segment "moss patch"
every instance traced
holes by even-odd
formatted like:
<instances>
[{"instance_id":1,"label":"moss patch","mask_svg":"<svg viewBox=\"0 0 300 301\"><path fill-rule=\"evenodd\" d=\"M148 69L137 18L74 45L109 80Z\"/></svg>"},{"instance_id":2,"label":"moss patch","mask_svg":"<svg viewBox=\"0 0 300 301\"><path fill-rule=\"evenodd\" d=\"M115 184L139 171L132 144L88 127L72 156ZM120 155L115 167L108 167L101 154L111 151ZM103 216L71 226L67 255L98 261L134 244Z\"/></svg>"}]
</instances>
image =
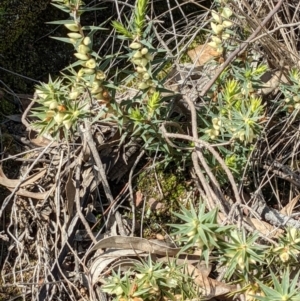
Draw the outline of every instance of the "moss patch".
<instances>
[{"instance_id":1,"label":"moss patch","mask_svg":"<svg viewBox=\"0 0 300 301\"><path fill-rule=\"evenodd\" d=\"M189 182L187 182L184 173L177 170L168 170L170 171L157 170L155 174L153 169L152 171L146 171L139 176L137 189L145 196L145 201L146 203L144 215L143 236L147 238L152 237L157 233L163 233L162 229L167 229L167 223L174 223L178 222L176 217L171 213L179 211L180 205L188 196L191 186ZM159 204L159 208L151 208L151 203L155 200L156 204Z\"/></svg>"}]
</instances>

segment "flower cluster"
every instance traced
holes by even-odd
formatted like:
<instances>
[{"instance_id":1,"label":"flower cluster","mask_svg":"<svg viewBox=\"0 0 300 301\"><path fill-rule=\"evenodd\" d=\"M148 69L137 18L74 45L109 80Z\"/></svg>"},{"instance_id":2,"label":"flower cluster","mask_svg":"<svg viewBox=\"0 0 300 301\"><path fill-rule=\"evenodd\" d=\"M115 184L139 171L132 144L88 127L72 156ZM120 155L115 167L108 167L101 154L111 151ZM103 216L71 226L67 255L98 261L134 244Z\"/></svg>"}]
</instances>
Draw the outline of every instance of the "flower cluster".
<instances>
[{"instance_id":1,"label":"flower cluster","mask_svg":"<svg viewBox=\"0 0 300 301\"><path fill-rule=\"evenodd\" d=\"M149 53L149 49L138 42L132 42L129 47L133 50L131 62L135 65L136 72L138 73L138 78L140 82L138 88L142 90L150 87L153 86L153 82L151 78L151 74L149 72L149 62L153 60L153 56Z\"/></svg>"},{"instance_id":2,"label":"flower cluster","mask_svg":"<svg viewBox=\"0 0 300 301\"><path fill-rule=\"evenodd\" d=\"M207 44L209 45L215 49L219 54L222 54L224 49L223 48L223 41L229 39L230 35L226 30L226 28L230 28L233 24L229 19L232 15L233 14L230 8L226 7L222 8L220 8L218 12L216 11L212 11L212 14L213 22L211 22L211 27L214 34L211 38L213 40Z\"/></svg>"},{"instance_id":3,"label":"flower cluster","mask_svg":"<svg viewBox=\"0 0 300 301\"><path fill-rule=\"evenodd\" d=\"M90 11L90 8L86 9L82 1L78 0L67 1L59 0L54 0L56 6L64 11L69 11L71 19L51 22L54 24L63 24L70 32L67 34L68 38L62 38L54 37L56 39L73 44L75 49L74 57L78 60L68 68L69 75L62 74L62 76L53 82L50 77L48 84L42 83L36 87L36 101L40 106L33 109L31 114L38 119L32 125L40 134L47 133L53 136L66 137L71 129L75 127L81 119L90 116L90 105L95 99L99 103L105 105L109 103L111 98L107 88L105 88L104 83L106 77L103 71L99 67L97 61L98 56L92 51L93 41L93 33L100 28L93 26L93 29L86 35L85 30L91 27L81 27L79 16L86 10ZM72 66L81 66L78 71L74 70ZM63 131L66 134L62 135Z\"/></svg>"},{"instance_id":4,"label":"flower cluster","mask_svg":"<svg viewBox=\"0 0 300 301\"><path fill-rule=\"evenodd\" d=\"M75 102L70 99L69 96L71 92L69 88L63 84L62 80L58 79L53 82L50 76L48 83L41 83L36 89L37 102L41 105L33 110L32 115L33 117L37 117L39 120L32 124L34 128L40 131L40 134L48 133L54 136L60 133L60 129L64 129L68 131L75 125L79 118L87 116L86 103L84 102Z\"/></svg>"},{"instance_id":5,"label":"flower cluster","mask_svg":"<svg viewBox=\"0 0 300 301\"><path fill-rule=\"evenodd\" d=\"M104 72L98 68L98 65L95 59L91 54L92 50L92 38L79 32L82 32L80 24L64 24L71 32L67 34L70 39L70 41L74 46L77 52L74 53L74 56L78 59L80 64L82 67L77 74L76 82L71 89L70 98L74 100L78 98L83 92L82 85L83 83L88 89L92 96L97 100L102 103L108 103L110 99L110 96L107 89L103 86L103 82L106 78Z\"/></svg>"},{"instance_id":6,"label":"flower cluster","mask_svg":"<svg viewBox=\"0 0 300 301\"><path fill-rule=\"evenodd\" d=\"M205 132L210 138L211 139L215 139L219 136L220 132L221 124L222 124L220 118L214 117L216 118L212 118L212 128L206 130Z\"/></svg>"}]
</instances>

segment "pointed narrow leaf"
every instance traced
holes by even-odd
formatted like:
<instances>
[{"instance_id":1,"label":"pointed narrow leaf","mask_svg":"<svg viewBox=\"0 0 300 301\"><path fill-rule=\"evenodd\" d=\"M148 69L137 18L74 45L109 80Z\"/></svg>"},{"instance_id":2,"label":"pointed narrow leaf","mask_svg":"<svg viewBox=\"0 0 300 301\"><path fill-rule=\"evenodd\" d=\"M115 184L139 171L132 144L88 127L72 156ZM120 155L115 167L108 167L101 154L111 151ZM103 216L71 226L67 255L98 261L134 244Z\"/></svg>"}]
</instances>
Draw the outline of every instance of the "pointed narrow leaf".
<instances>
[{"instance_id":1,"label":"pointed narrow leaf","mask_svg":"<svg viewBox=\"0 0 300 301\"><path fill-rule=\"evenodd\" d=\"M70 40L70 38L66 38L56 37L50 36L50 38L61 41L61 42L70 43L68 44L73 44Z\"/></svg>"}]
</instances>

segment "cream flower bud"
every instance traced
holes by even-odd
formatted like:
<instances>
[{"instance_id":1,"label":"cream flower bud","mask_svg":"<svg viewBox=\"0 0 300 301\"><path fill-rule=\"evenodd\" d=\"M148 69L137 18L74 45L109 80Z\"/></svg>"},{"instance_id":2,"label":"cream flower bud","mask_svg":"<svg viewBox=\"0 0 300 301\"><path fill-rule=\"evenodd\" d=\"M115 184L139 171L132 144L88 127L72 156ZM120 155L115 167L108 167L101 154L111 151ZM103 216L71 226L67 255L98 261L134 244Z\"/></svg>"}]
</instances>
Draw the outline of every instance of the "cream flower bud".
<instances>
[{"instance_id":1,"label":"cream flower bud","mask_svg":"<svg viewBox=\"0 0 300 301\"><path fill-rule=\"evenodd\" d=\"M103 90L102 86L101 88L101 83L97 82L93 82L91 92L92 94L96 94L102 92Z\"/></svg>"},{"instance_id":2,"label":"cream flower bud","mask_svg":"<svg viewBox=\"0 0 300 301\"><path fill-rule=\"evenodd\" d=\"M217 49L219 46L219 44L215 44L217 43L213 41L206 44L208 44L208 45L215 49Z\"/></svg>"},{"instance_id":3,"label":"cream flower bud","mask_svg":"<svg viewBox=\"0 0 300 301\"><path fill-rule=\"evenodd\" d=\"M87 46L88 46L92 43L91 38L87 36L87 38L86 36L83 40L83 44Z\"/></svg>"},{"instance_id":4,"label":"cream flower bud","mask_svg":"<svg viewBox=\"0 0 300 301\"><path fill-rule=\"evenodd\" d=\"M282 262L287 262L289 259L289 253L288 252L284 252L279 255L281 256L279 256Z\"/></svg>"},{"instance_id":5,"label":"cream flower bud","mask_svg":"<svg viewBox=\"0 0 300 301\"><path fill-rule=\"evenodd\" d=\"M91 75L95 73L95 69L84 68L82 69L85 74Z\"/></svg>"},{"instance_id":6,"label":"cream flower bud","mask_svg":"<svg viewBox=\"0 0 300 301\"><path fill-rule=\"evenodd\" d=\"M75 39L79 39L83 37L82 36L81 34L72 32L73 33L69 33L67 34L69 38Z\"/></svg>"},{"instance_id":7,"label":"cream flower bud","mask_svg":"<svg viewBox=\"0 0 300 301\"><path fill-rule=\"evenodd\" d=\"M295 102L299 102L300 101L300 97L297 95L296 94L293 98L294 103Z\"/></svg>"},{"instance_id":8,"label":"cream flower bud","mask_svg":"<svg viewBox=\"0 0 300 301\"><path fill-rule=\"evenodd\" d=\"M144 73L146 74L143 74L143 79L146 80L150 79L150 75L148 73Z\"/></svg>"},{"instance_id":9,"label":"cream flower bud","mask_svg":"<svg viewBox=\"0 0 300 301\"><path fill-rule=\"evenodd\" d=\"M214 33L218 35L220 33L223 31L223 24L221 25L222 24L218 24L218 25L212 22L211 23L211 27Z\"/></svg>"},{"instance_id":10,"label":"cream flower bud","mask_svg":"<svg viewBox=\"0 0 300 301\"><path fill-rule=\"evenodd\" d=\"M54 117L54 119L57 124L61 124L63 122L65 115L64 113L57 113Z\"/></svg>"},{"instance_id":11,"label":"cream flower bud","mask_svg":"<svg viewBox=\"0 0 300 301\"><path fill-rule=\"evenodd\" d=\"M133 58L138 59L136 58L141 58L142 56L141 50L140 52L139 50L135 52L133 56Z\"/></svg>"},{"instance_id":12,"label":"cream flower bud","mask_svg":"<svg viewBox=\"0 0 300 301\"><path fill-rule=\"evenodd\" d=\"M145 46L141 51L142 56L143 55L146 55L148 52L148 50Z\"/></svg>"},{"instance_id":13,"label":"cream flower bud","mask_svg":"<svg viewBox=\"0 0 300 301\"><path fill-rule=\"evenodd\" d=\"M224 40L228 40L226 39L230 38L230 34L228 33L222 33L221 37L223 41Z\"/></svg>"},{"instance_id":14,"label":"cream flower bud","mask_svg":"<svg viewBox=\"0 0 300 301\"><path fill-rule=\"evenodd\" d=\"M90 50L91 49L87 46L82 44L78 46L78 52L82 54L87 54Z\"/></svg>"},{"instance_id":15,"label":"cream flower bud","mask_svg":"<svg viewBox=\"0 0 300 301\"><path fill-rule=\"evenodd\" d=\"M64 24L65 27L71 31L78 32L79 30L79 28L77 24L73 23L74 24Z\"/></svg>"},{"instance_id":16,"label":"cream flower bud","mask_svg":"<svg viewBox=\"0 0 300 301\"><path fill-rule=\"evenodd\" d=\"M77 91L73 91L69 93L69 97L71 100L75 100L79 95L79 92Z\"/></svg>"},{"instance_id":17,"label":"cream flower bud","mask_svg":"<svg viewBox=\"0 0 300 301\"><path fill-rule=\"evenodd\" d=\"M85 73L84 74L84 69L82 68L78 71L77 75L78 77L82 77Z\"/></svg>"},{"instance_id":18,"label":"cream flower bud","mask_svg":"<svg viewBox=\"0 0 300 301\"><path fill-rule=\"evenodd\" d=\"M74 111L72 115L74 115L72 116L76 118L80 115L80 111L76 110L77 111Z\"/></svg>"},{"instance_id":19,"label":"cream flower bud","mask_svg":"<svg viewBox=\"0 0 300 301\"><path fill-rule=\"evenodd\" d=\"M293 241L294 240L296 239L297 229L295 228L291 228L290 230L290 234Z\"/></svg>"},{"instance_id":20,"label":"cream flower bud","mask_svg":"<svg viewBox=\"0 0 300 301\"><path fill-rule=\"evenodd\" d=\"M103 98L103 93L99 93L93 96L95 97L95 98L99 100L102 100Z\"/></svg>"},{"instance_id":21,"label":"cream flower bud","mask_svg":"<svg viewBox=\"0 0 300 301\"><path fill-rule=\"evenodd\" d=\"M134 58L131 60L133 64L134 63L136 65L140 66L141 64L141 59L136 59Z\"/></svg>"},{"instance_id":22,"label":"cream flower bud","mask_svg":"<svg viewBox=\"0 0 300 301\"><path fill-rule=\"evenodd\" d=\"M46 99L47 95L42 91L38 89L35 90L35 91L38 97L44 99Z\"/></svg>"},{"instance_id":23,"label":"cream flower bud","mask_svg":"<svg viewBox=\"0 0 300 301\"><path fill-rule=\"evenodd\" d=\"M230 27L234 24L230 21L228 20L224 20L226 21L223 21L222 26L226 28Z\"/></svg>"},{"instance_id":24,"label":"cream flower bud","mask_svg":"<svg viewBox=\"0 0 300 301\"><path fill-rule=\"evenodd\" d=\"M104 80L106 77L103 71L99 70L98 70L96 74L96 79L99 80Z\"/></svg>"},{"instance_id":25,"label":"cream flower bud","mask_svg":"<svg viewBox=\"0 0 300 301\"><path fill-rule=\"evenodd\" d=\"M196 236L194 235L198 232L194 229L189 232L187 234L188 237L191 237Z\"/></svg>"},{"instance_id":26,"label":"cream flower bud","mask_svg":"<svg viewBox=\"0 0 300 301\"><path fill-rule=\"evenodd\" d=\"M137 42L134 42L132 43L128 46L132 49L136 50L141 48L143 46L141 44Z\"/></svg>"},{"instance_id":27,"label":"cream flower bud","mask_svg":"<svg viewBox=\"0 0 300 301\"><path fill-rule=\"evenodd\" d=\"M142 67L146 67L149 61L145 58L142 58L140 64Z\"/></svg>"},{"instance_id":28,"label":"cream flower bud","mask_svg":"<svg viewBox=\"0 0 300 301\"><path fill-rule=\"evenodd\" d=\"M147 71L147 69L143 67L138 66L136 69L137 72L139 73L143 73Z\"/></svg>"},{"instance_id":29,"label":"cream flower bud","mask_svg":"<svg viewBox=\"0 0 300 301\"><path fill-rule=\"evenodd\" d=\"M97 88L93 88L89 91L91 91L91 94L95 95L101 93L103 90L103 88L95 89Z\"/></svg>"},{"instance_id":30,"label":"cream flower bud","mask_svg":"<svg viewBox=\"0 0 300 301\"><path fill-rule=\"evenodd\" d=\"M243 142L245 139L245 134L246 133L243 132L239 133L238 137L239 135L239 140Z\"/></svg>"},{"instance_id":31,"label":"cream flower bud","mask_svg":"<svg viewBox=\"0 0 300 301\"><path fill-rule=\"evenodd\" d=\"M219 120L217 117L213 117L215 118L212 118L212 122L213 124L217 124Z\"/></svg>"},{"instance_id":32,"label":"cream flower bud","mask_svg":"<svg viewBox=\"0 0 300 301\"><path fill-rule=\"evenodd\" d=\"M51 103L49 105L49 109L52 110L56 109L58 105L59 104L55 101L51 101Z\"/></svg>"},{"instance_id":33,"label":"cream flower bud","mask_svg":"<svg viewBox=\"0 0 300 301\"><path fill-rule=\"evenodd\" d=\"M95 59L90 59L86 62L85 66L90 69L94 69L96 67L96 63Z\"/></svg>"},{"instance_id":34,"label":"cream flower bud","mask_svg":"<svg viewBox=\"0 0 300 301\"><path fill-rule=\"evenodd\" d=\"M146 83L140 83L138 87L139 89L143 90L149 88L149 85Z\"/></svg>"},{"instance_id":35,"label":"cream flower bud","mask_svg":"<svg viewBox=\"0 0 300 301\"><path fill-rule=\"evenodd\" d=\"M85 54L79 53L74 53L74 56L79 59L82 60L86 61L87 60L90 58Z\"/></svg>"},{"instance_id":36,"label":"cream flower bud","mask_svg":"<svg viewBox=\"0 0 300 301\"><path fill-rule=\"evenodd\" d=\"M220 54L222 54L224 49L222 48L224 47L219 47L215 50Z\"/></svg>"},{"instance_id":37,"label":"cream flower bud","mask_svg":"<svg viewBox=\"0 0 300 301\"><path fill-rule=\"evenodd\" d=\"M230 18L232 15L233 14L230 8L226 7L224 8L223 9L221 15L222 16L226 18Z\"/></svg>"},{"instance_id":38,"label":"cream flower bud","mask_svg":"<svg viewBox=\"0 0 300 301\"><path fill-rule=\"evenodd\" d=\"M145 57L148 61L152 61L153 60L153 56L149 53L148 52L145 56Z\"/></svg>"},{"instance_id":39,"label":"cream flower bud","mask_svg":"<svg viewBox=\"0 0 300 301\"><path fill-rule=\"evenodd\" d=\"M199 238L195 241L197 247L200 249L202 249L204 245L203 241Z\"/></svg>"},{"instance_id":40,"label":"cream flower bud","mask_svg":"<svg viewBox=\"0 0 300 301\"><path fill-rule=\"evenodd\" d=\"M55 115L55 111L50 110L46 112L46 118L51 118Z\"/></svg>"},{"instance_id":41,"label":"cream flower bud","mask_svg":"<svg viewBox=\"0 0 300 301\"><path fill-rule=\"evenodd\" d=\"M242 271L245 267L245 264L243 259L244 258L240 257L238 259L238 264L240 267Z\"/></svg>"},{"instance_id":42,"label":"cream flower bud","mask_svg":"<svg viewBox=\"0 0 300 301\"><path fill-rule=\"evenodd\" d=\"M222 23L222 19L219 14L215 11L212 11L212 17L217 23L221 24Z\"/></svg>"},{"instance_id":43,"label":"cream flower bud","mask_svg":"<svg viewBox=\"0 0 300 301\"><path fill-rule=\"evenodd\" d=\"M72 38L69 39L69 40L72 44L76 44L77 40Z\"/></svg>"},{"instance_id":44,"label":"cream flower bud","mask_svg":"<svg viewBox=\"0 0 300 301\"><path fill-rule=\"evenodd\" d=\"M222 41L219 37L215 36L212 36L211 38L213 42L215 42L217 44L221 44L222 42Z\"/></svg>"}]
</instances>

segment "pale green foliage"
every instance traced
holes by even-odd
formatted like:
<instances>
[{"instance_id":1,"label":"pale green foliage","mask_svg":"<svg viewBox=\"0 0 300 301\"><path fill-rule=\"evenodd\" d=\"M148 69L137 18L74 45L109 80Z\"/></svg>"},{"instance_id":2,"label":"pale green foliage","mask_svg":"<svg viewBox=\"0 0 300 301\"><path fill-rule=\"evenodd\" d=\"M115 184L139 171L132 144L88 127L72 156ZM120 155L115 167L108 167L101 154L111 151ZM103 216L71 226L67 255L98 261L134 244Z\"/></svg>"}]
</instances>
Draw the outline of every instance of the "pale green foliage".
<instances>
[{"instance_id":1,"label":"pale green foliage","mask_svg":"<svg viewBox=\"0 0 300 301\"><path fill-rule=\"evenodd\" d=\"M176 259L170 259L165 265L161 262L154 263L149 255L148 261L142 261L134 266L133 269L126 272L122 275L120 271L117 273L113 272L112 276L106 279L106 283L102 286L102 291L117 297L113 300L138 300L151 301L160 300L167 298L174 301L175 295L180 295L185 301L185 298L195 298L198 294L196 288L192 283L192 278L184 273L185 265L179 265L176 261Z\"/></svg>"},{"instance_id":2,"label":"pale green foliage","mask_svg":"<svg viewBox=\"0 0 300 301\"><path fill-rule=\"evenodd\" d=\"M225 162L236 178L240 178L249 155L256 140L260 135L265 111L261 96L258 95L258 90L263 86L260 78L267 70L267 66L263 64L253 67L250 63L252 59L250 56L249 61L237 59L226 68L207 94L205 98L207 105L198 111L198 118L199 130L202 139L214 143L223 143L227 141L230 146L217 148L225 159ZM229 19L233 17L233 13L225 1L216 1L217 7L212 12L212 21L210 24L212 31L211 42L207 43L216 50L222 56L232 49L238 46L235 41L235 38L240 39L244 37L234 37L235 33L230 28L234 25ZM223 170L213 157L207 154L207 160L209 165L216 175L218 181L223 184L227 181Z\"/></svg>"},{"instance_id":3,"label":"pale green foliage","mask_svg":"<svg viewBox=\"0 0 300 301\"><path fill-rule=\"evenodd\" d=\"M37 97L37 102L41 105L32 111L32 116L37 117L40 121L33 122L33 128L40 130L40 134L49 133L54 136L61 134L64 134L67 138L69 132L76 124L79 119L88 116L88 107L86 101L74 102L70 97L71 92L69 86L64 84L61 79L54 80L53 82L50 76L47 84L43 83L37 87L36 91ZM63 133L60 132L61 129Z\"/></svg>"},{"instance_id":4,"label":"pale green foliage","mask_svg":"<svg viewBox=\"0 0 300 301\"><path fill-rule=\"evenodd\" d=\"M280 235L278 239L278 246L273 249L273 254L272 254L275 258L279 255L280 260L284 263L289 262L297 262L299 253L300 253L300 231L294 228L288 228L285 235Z\"/></svg>"},{"instance_id":5,"label":"pale green foliage","mask_svg":"<svg viewBox=\"0 0 300 301\"><path fill-rule=\"evenodd\" d=\"M150 34L151 25L146 27L145 17L148 6L148 1L144 0L138 0L135 7L133 21L125 26L118 22L112 23L117 32L122 35L118 38L129 40L128 54L126 56L132 64L134 71L130 70L130 76L124 81L130 81L131 85L138 90L135 96L122 102L121 104L115 102L111 104L114 112L122 112L122 118L118 115L111 116L110 119L118 123L120 130L123 134L123 141L127 135L142 138L144 142L144 146L149 152L158 150L164 152L166 157L172 159L171 154L178 152L171 150L159 131L160 124L166 119L167 113L167 108L165 100L161 95L160 91L163 87L162 80L157 77L159 70L163 68L166 62L161 63L157 69L153 70L155 55L164 50L156 49L152 46L152 38ZM126 131L124 131L124 119L126 119Z\"/></svg>"},{"instance_id":6,"label":"pale green foliage","mask_svg":"<svg viewBox=\"0 0 300 301\"><path fill-rule=\"evenodd\" d=\"M218 210L216 209L210 211L205 213L205 203L199 203L199 207L196 213L195 209L191 203L189 209L182 206L181 213L174 212L174 215L180 218L185 223L181 224L171 224L170 226L177 229L177 231L171 234L178 236L178 240L184 243L182 250L185 250L189 248L197 248L202 250L202 254L207 264L209 260L209 256L213 248L218 247L218 240L232 227L228 226L220 226L217 222L217 218Z\"/></svg>"},{"instance_id":7,"label":"pale green foliage","mask_svg":"<svg viewBox=\"0 0 300 301\"><path fill-rule=\"evenodd\" d=\"M257 243L258 233L252 234L253 235L247 234L243 228L241 231L235 230L230 232L228 237L228 241L224 241L219 244L219 248L220 260L226 267L226 271L225 276L229 280L235 272L239 272L246 281L248 281L249 274L255 269L260 262L260 264L264 263L265 255L265 247Z\"/></svg>"},{"instance_id":8,"label":"pale green foliage","mask_svg":"<svg viewBox=\"0 0 300 301\"><path fill-rule=\"evenodd\" d=\"M131 38L133 38L133 34L122 25L123 24L117 21L113 21L112 24L114 28L115 28L117 32L121 34L123 36L127 38L133 39Z\"/></svg>"},{"instance_id":9,"label":"pale green foliage","mask_svg":"<svg viewBox=\"0 0 300 301\"><path fill-rule=\"evenodd\" d=\"M137 3L135 10L135 20L134 18L135 29L137 36L138 37L140 37L142 35L144 27L146 20L146 11L148 7L148 0L138 0Z\"/></svg>"},{"instance_id":10,"label":"pale green foliage","mask_svg":"<svg viewBox=\"0 0 300 301\"><path fill-rule=\"evenodd\" d=\"M226 136L245 144L248 144L253 142L259 133L261 127L259 123L260 120L263 116L263 107L261 98L255 95L255 87L253 87L258 74L265 69L265 66L260 66L259 70L255 69L247 70L247 77L252 80L245 81L246 76L244 76L239 80L235 79L231 79L232 74L232 70L226 70L223 75L223 81L226 83L221 86L222 92L218 93L216 101L210 109L214 112L214 116L218 116L212 118L212 128L205 131L211 139L216 140L219 136L224 137ZM237 78L241 77L240 70L233 70L233 75ZM218 124L214 123L217 117Z\"/></svg>"},{"instance_id":11,"label":"pale green foliage","mask_svg":"<svg viewBox=\"0 0 300 301\"><path fill-rule=\"evenodd\" d=\"M202 251L202 255L208 264L212 255L214 259L218 257L218 261L225 269L225 280L234 281L241 283L240 293L245 293L246 300L256 301L287 300L295 301L299 299L300 293L296 287L299 274L293 276L293 280L290 280L289 268L294 269L290 261L284 261L285 266L280 266L273 253L273 260L268 260L272 252L272 246L260 243L258 233L250 234L243 229L239 230L233 226L222 226L217 223L217 209L207 212L204 204L200 203L197 210L191 205L189 209L182 207L181 213L173 213L183 221L183 223L170 225L177 230L172 235L177 236L178 240L183 243L182 251L197 249ZM186 275L185 267L177 264L175 259L169 260L168 264L154 263L149 256L148 261L142 261L131 270L123 274L115 273L106 280L106 284L102 287L104 292L117 296L115 300L130 300L135 297L144 300L160 300L163 296L172 300L175 295L179 294L184 301L188 294L190 298L196 294L197 288L193 286L190 276ZM299 232L295 229L288 229L286 234L279 239L279 247L276 254L282 252L282 245L284 240L285 246L292 246L295 251L292 256L298 256ZM286 270L282 276L282 282L279 282L281 268ZM279 273L274 276L272 269L279 269ZM293 265L298 263L294 261Z\"/></svg>"},{"instance_id":12,"label":"pale green foliage","mask_svg":"<svg viewBox=\"0 0 300 301\"><path fill-rule=\"evenodd\" d=\"M300 300L300 292L298 286L299 276L299 272L291 277L294 279L290 280L290 270L286 269L283 274L281 283L278 279L281 276L277 276L271 271L272 282L272 286L268 286L264 284L260 281L256 281L264 294L264 296L255 296L256 300L263 301L296 301Z\"/></svg>"}]
</instances>

